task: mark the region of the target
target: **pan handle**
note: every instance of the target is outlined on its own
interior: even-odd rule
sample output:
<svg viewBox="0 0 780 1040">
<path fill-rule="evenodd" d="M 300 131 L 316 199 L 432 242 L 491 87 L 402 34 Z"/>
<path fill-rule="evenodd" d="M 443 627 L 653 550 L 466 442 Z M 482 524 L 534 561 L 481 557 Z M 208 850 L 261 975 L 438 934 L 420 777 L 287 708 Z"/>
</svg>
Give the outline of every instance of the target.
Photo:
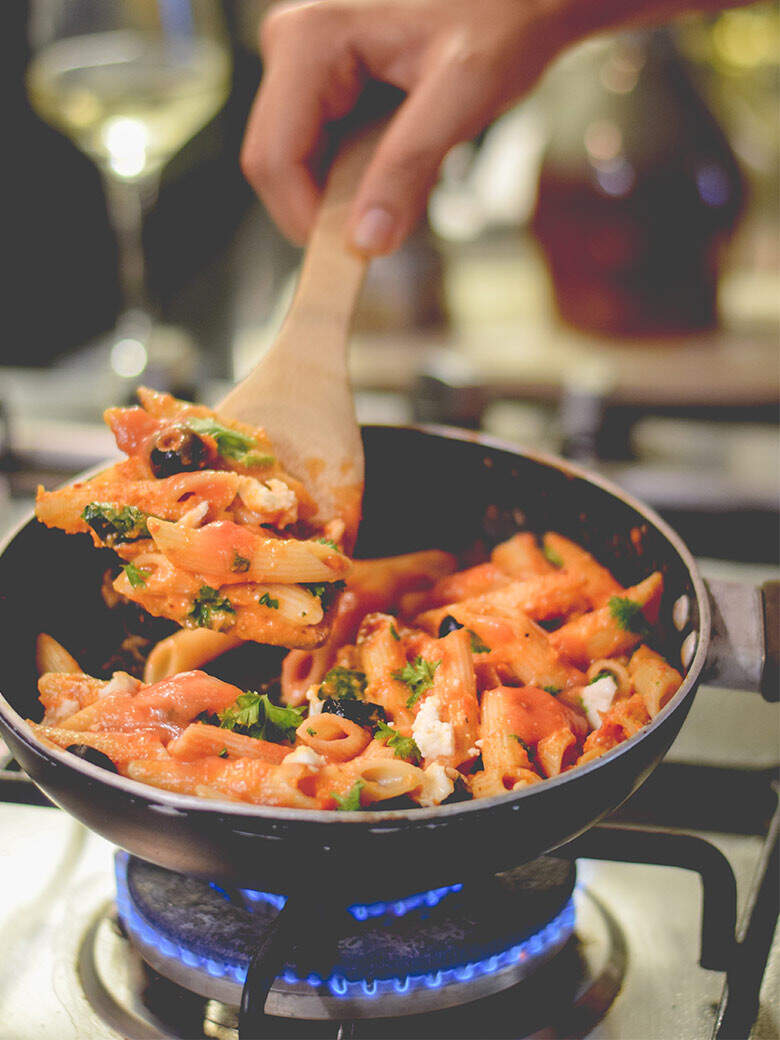
<svg viewBox="0 0 780 1040">
<path fill-rule="evenodd" d="M 706 583 L 708 589 L 712 614 L 712 627 L 709 651 L 703 679 L 711 685 L 760 692 L 767 701 L 778 701 L 780 697 L 779 681 L 780 667 L 780 582 L 770 581 L 759 587 L 710 579 Z"/>
</svg>

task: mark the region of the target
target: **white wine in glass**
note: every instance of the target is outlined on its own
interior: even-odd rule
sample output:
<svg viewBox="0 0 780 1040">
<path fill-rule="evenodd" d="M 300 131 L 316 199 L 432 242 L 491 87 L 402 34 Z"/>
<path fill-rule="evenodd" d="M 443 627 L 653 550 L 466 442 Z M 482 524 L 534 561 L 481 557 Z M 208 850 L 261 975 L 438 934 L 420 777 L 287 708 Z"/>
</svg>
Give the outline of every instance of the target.
<svg viewBox="0 0 780 1040">
<path fill-rule="evenodd" d="M 32 102 L 42 117 L 62 130 L 108 174 L 125 179 L 142 179 L 158 174 L 166 162 L 220 109 L 227 95 L 230 64 L 226 50 L 218 42 L 207 39 L 190 40 L 186 46 L 167 43 L 147 33 L 129 29 L 74 37 L 49 44 L 32 60 L 28 72 L 28 87 Z"/>
<path fill-rule="evenodd" d="M 32 56 L 26 76 L 30 100 L 42 118 L 69 136 L 97 165 L 103 176 L 109 212 L 119 245 L 119 270 L 124 306 L 109 347 L 111 368 L 120 376 L 133 380 L 153 365 L 156 333 L 158 355 L 164 338 L 152 320 L 147 298 L 142 233 L 144 211 L 154 202 L 163 166 L 220 110 L 229 93 L 231 60 L 218 0 L 32 0 L 30 30 Z"/>
</svg>

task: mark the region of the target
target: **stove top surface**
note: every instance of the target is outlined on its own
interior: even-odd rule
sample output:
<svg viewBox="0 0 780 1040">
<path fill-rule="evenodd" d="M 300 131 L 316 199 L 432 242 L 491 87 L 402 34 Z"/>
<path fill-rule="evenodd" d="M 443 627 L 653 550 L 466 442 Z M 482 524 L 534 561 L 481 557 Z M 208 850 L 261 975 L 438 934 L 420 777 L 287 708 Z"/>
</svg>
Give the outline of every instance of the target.
<svg viewBox="0 0 780 1040">
<path fill-rule="evenodd" d="M 6 953 L 0 964 L 0 1036 L 15 1040 L 162 1040 L 166 1038 L 235 1037 L 229 1011 L 214 1002 L 157 985 L 139 957 L 125 957 L 112 908 L 115 895 L 114 849 L 62 813 L 43 808 L 0 805 L 0 826 L 5 839 L 0 857 L 0 918 Z M 459 1008 L 424 1016 L 427 1035 L 457 1037 L 583 1036 L 627 1040 L 667 1040 L 674 1035 L 694 1040 L 712 1035 L 724 986 L 724 974 L 698 966 L 701 896 L 696 876 L 680 868 L 579 860 L 576 896 L 578 916 L 574 939 L 530 984 L 537 1004 L 559 1021 L 533 1021 L 517 1012 L 518 986 Z M 762 851 L 762 840 L 754 835 L 705 835 L 728 857 L 737 879 L 739 905 L 744 907 Z M 417 1036 L 422 1017 L 358 1021 L 353 1037 Z M 764 980 L 761 1010 L 752 1037 L 769 1037 L 778 1004 L 776 964 L 772 958 Z M 339 1036 L 336 1022 L 312 1023 L 312 1036 Z M 585 990 L 587 1016 L 574 1005 Z M 580 1022 L 566 1021 L 565 1002 Z M 281 1018 L 279 1036 L 293 1035 Z M 97 970 L 94 943 L 103 943 Z M 105 978 L 105 961 L 119 957 Z"/>
</svg>

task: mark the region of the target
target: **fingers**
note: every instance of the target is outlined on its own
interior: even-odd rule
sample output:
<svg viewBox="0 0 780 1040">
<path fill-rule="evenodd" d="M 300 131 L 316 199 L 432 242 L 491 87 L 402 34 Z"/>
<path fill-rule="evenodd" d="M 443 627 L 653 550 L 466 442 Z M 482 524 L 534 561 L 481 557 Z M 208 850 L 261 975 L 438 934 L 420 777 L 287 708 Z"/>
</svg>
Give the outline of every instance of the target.
<svg viewBox="0 0 780 1040">
<path fill-rule="evenodd" d="M 475 135 L 495 113 L 494 92 L 486 80 L 474 82 L 471 77 L 457 78 L 450 62 L 440 62 L 414 88 L 391 122 L 364 177 L 353 205 L 347 233 L 354 248 L 368 255 L 386 254 L 396 249 L 416 225 L 423 211 L 445 155 L 457 143 Z"/>
<path fill-rule="evenodd" d="M 241 167 L 248 181 L 263 200 L 272 218 L 286 235 L 299 244 L 306 240 L 319 202 L 320 190 L 316 175 L 317 160 L 325 145 L 325 124 L 346 114 L 358 99 L 363 83 L 363 72 L 339 39 L 337 20 L 327 7 L 312 6 L 306 9 L 282 9 L 268 19 L 262 32 L 265 67 L 262 86 L 251 111 L 241 153 Z"/>
</svg>

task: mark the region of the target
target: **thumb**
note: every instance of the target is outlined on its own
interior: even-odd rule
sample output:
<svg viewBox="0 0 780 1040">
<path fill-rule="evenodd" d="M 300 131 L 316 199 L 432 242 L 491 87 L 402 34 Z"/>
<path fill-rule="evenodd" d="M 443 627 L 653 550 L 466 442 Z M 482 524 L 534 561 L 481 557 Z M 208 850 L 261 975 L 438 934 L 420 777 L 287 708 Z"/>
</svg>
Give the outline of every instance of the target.
<svg viewBox="0 0 780 1040">
<path fill-rule="evenodd" d="M 424 209 L 444 157 L 452 146 L 477 134 L 494 114 L 482 84 L 454 83 L 452 70 L 439 66 L 415 86 L 390 122 L 364 175 L 352 207 L 347 233 L 351 246 L 369 256 L 389 253 L 399 246 L 416 225 Z"/>
</svg>

